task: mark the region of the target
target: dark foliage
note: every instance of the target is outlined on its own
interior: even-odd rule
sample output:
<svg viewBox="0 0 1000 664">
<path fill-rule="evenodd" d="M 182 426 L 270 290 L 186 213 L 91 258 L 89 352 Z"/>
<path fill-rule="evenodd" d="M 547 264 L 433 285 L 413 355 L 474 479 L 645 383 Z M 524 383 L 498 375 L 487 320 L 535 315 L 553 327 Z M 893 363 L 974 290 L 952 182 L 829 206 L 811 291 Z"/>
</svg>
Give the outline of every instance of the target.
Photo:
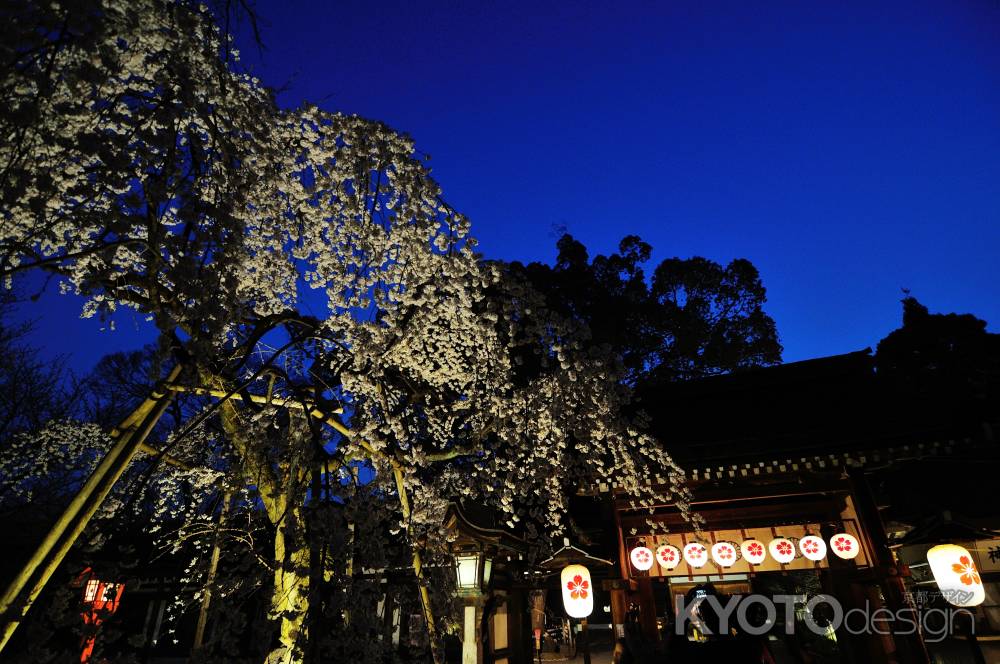
<svg viewBox="0 0 1000 664">
<path fill-rule="evenodd" d="M 903 325 L 879 342 L 875 358 L 877 373 L 909 390 L 925 392 L 931 390 L 949 394 L 953 397 L 975 397 L 980 399 L 1000 395 L 1000 334 L 987 333 L 986 322 L 970 314 L 932 314 L 911 295 L 903 299 Z"/>
<path fill-rule="evenodd" d="M 510 267 L 544 294 L 550 307 L 589 326 L 595 344 L 608 344 L 622 357 L 630 384 L 652 384 L 697 378 L 751 367 L 772 365 L 781 362 L 781 347 L 773 319 L 762 310 L 767 294 L 756 268 L 746 259 L 737 259 L 724 266 L 702 257 L 663 259 L 648 280 L 643 267 L 650 259 L 652 247 L 636 236 L 626 236 L 619 245 L 619 251 L 609 256 L 599 255 L 591 260 L 584 245 L 566 233 L 557 242 L 559 253 L 554 265 L 513 263 Z"/>
</svg>

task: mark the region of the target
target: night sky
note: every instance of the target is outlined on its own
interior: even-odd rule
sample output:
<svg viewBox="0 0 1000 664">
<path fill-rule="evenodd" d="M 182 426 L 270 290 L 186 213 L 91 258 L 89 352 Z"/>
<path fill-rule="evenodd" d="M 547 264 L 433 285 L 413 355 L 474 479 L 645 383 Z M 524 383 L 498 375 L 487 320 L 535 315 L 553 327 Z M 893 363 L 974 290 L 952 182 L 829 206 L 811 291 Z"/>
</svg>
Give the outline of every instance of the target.
<svg viewBox="0 0 1000 664">
<path fill-rule="evenodd" d="M 483 253 L 490 258 L 552 261 L 557 229 L 566 228 L 594 253 L 613 251 L 623 234 L 637 234 L 654 246 L 654 258 L 700 255 L 722 262 L 745 256 L 760 269 L 788 362 L 872 346 L 900 323 L 902 287 L 935 311 L 973 312 L 1000 331 L 1000 5 L 992 0 L 825 3 L 738 2 L 588 3 L 305 2 L 258 2 L 265 51 L 259 52 L 243 28 L 239 40 L 244 62 L 269 85 L 283 89 L 278 101 L 286 107 L 308 100 L 325 108 L 379 119 L 415 137 L 450 203 L 470 216 Z M 22 314 L 38 319 L 37 341 L 51 354 L 66 353 L 77 370 L 86 371 L 105 351 L 135 347 L 153 335 L 139 315 L 122 315 L 116 332 L 99 332 L 100 322 L 78 320 L 79 301 L 56 295 L 53 287 Z"/>
</svg>

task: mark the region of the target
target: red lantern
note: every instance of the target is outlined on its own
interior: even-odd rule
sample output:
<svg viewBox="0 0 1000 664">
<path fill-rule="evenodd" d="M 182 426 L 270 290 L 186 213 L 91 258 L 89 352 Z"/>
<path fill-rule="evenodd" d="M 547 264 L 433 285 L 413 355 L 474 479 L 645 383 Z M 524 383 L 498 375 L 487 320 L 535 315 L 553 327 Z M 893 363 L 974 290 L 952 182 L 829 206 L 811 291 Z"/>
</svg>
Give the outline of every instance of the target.
<svg viewBox="0 0 1000 664">
<path fill-rule="evenodd" d="M 117 611 L 124 589 L 124 583 L 116 583 L 99 580 L 88 567 L 80 576 L 77 581 L 83 585 L 83 601 L 84 607 L 82 614 L 88 633 L 83 639 L 81 646 L 82 650 L 80 660 L 83 664 L 88 662 L 92 655 L 96 640 L 96 632 L 101 623 Z"/>
</svg>

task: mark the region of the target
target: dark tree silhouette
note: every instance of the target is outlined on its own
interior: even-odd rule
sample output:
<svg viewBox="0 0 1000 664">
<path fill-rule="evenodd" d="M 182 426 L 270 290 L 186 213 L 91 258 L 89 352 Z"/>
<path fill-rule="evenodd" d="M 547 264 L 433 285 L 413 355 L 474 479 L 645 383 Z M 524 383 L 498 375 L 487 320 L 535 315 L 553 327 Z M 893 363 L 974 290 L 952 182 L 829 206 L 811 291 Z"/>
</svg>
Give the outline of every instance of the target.
<svg viewBox="0 0 1000 664">
<path fill-rule="evenodd" d="M 903 301 L 903 325 L 879 342 L 875 358 L 877 372 L 883 377 L 909 390 L 942 392 L 957 398 L 973 397 L 981 399 L 1000 394 L 1000 335 L 986 332 L 987 323 L 971 314 L 933 314 L 913 297 L 907 294 Z"/>
<path fill-rule="evenodd" d="M 67 372 L 62 358 L 50 359 L 42 357 L 39 350 L 29 343 L 33 330 L 33 321 L 14 322 L 17 298 L 13 292 L 0 289 L 0 447 L 6 445 L 10 438 L 20 433 L 38 428 L 48 420 L 69 417 L 75 387 L 73 377 Z"/>
<path fill-rule="evenodd" d="M 643 267 L 651 256 L 651 246 L 632 234 L 620 241 L 618 253 L 590 258 L 584 245 L 566 233 L 556 242 L 559 252 L 555 265 L 512 263 L 511 270 L 520 273 L 545 295 L 550 307 L 589 326 L 595 344 L 608 344 L 621 355 L 631 385 L 647 385 L 702 377 L 745 368 L 780 363 L 781 349 L 773 319 L 763 311 L 767 294 L 756 268 L 747 259 L 737 259 L 724 266 L 702 257 L 663 259 L 648 280 Z"/>
</svg>

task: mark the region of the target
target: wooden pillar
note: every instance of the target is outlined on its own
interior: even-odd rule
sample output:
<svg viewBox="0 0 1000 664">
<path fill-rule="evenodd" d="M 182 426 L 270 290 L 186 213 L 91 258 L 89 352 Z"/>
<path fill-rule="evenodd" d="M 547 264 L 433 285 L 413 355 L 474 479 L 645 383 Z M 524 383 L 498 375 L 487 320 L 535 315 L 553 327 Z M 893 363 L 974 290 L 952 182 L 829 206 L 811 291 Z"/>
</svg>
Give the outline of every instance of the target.
<svg viewBox="0 0 1000 664">
<path fill-rule="evenodd" d="M 840 602 L 845 613 L 853 608 L 863 608 L 863 603 L 859 603 L 856 585 L 853 581 L 858 576 L 858 570 L 853 560 L 844 560 L 832 555 L 828 555 L 829 567 L 820 577 L 824 582 L 824 592 L 831 595 Z M 840 661 L 846 664 L 858 664 L 869 661 L 866 640 L 863 636 L 850 633 L 843 622 L 836 632 Z M 840 529 L 825 525 L 821 528 L 821 536 L 828 541 Z"/>
<path fill-rule="evenodd" d="M 540 634 L 544 639 L 545 627 L 545 614 L 546 594 L 546 590 L 532 590 L 530 597 L 530 621 L 532 644 L 532 659 L 536 651 L 535 648 L 541 643 L 541 639 L 536 640 L 536 634 Z"/>
<path fill-rule="evenodd" d="M 395 616 L 397 609 L 397 604 L 388 584 L 386 584 L 382 608 L 383 612 L 382 619 L 382 639 L 384 643 L 391 644 L 393 640 L 395 629 Z"/>
<path fill-rule="evenodd" d="M 507 607 L 509 659 L 510 664 L 529 664 L 532 658 L 531 633 L 529 627 L 529 617 L 527 609 L 527 593 L 523 590 L 512 590 L 508 595 Z"/>
<path fill-rule="evenodd" d="M 479 664 L 479 654 L 477 608 L 474 604 L 468 603 L 463 608 L 462 654 L 462 664 Z"/>
<path fill-rule="evenodd" d="M 907 598 L 903 580 L 899 573 L 899 568 L 889 547 L 884 525 L 873 494 L 863 470 L 859 468 L 849 468 L 848 475 L 852 484 L 854 502 L 859 521 L 865 535 L 871 546 L 873 557 L 871 563 L 885 599 L 886 607 L 893 613 L 915 609 Z M 890 654 L 889 661 L 902 663 L 929 664 L 930 658 L 922 637 L 917 629 L 913 635 L 894 635 L 895 652 Z"/>
<path fill-rule="evenodd" d="M 640 615 L 639 619 L 643 635 L 649 640 L 654 642 L 659 640 L 659 636 L 656 617 L 656 604 L 652 581 L 649 577 L 645 577 L 637 579 L 638 590 L 637 597 L 640 611 Z"/>
<path fill-rule="evenodd" d="M 79 491 L 54 524 L 45 538 L 7 588 L 0 601 L 0 613 L 4 619 L 0 635 L 0 652 L 4 648 L 20 623 L 114 486 L 123 474 L 172 400 L 174 393 L 157 389 L 114 431 L 115 444 L 102 459 Z M 176 379 L 182 367 L 176 366 L 169 375 L 168 381 Z"/>
<path fill-rule="evenodd" d="M 627 601 L 624 589 L 618 588 L 612 588 L 610 592 L 613 635 L 615 640 L 624 636 L 624 624 L 626 619 L 627 607 Z"/>
</svg>

